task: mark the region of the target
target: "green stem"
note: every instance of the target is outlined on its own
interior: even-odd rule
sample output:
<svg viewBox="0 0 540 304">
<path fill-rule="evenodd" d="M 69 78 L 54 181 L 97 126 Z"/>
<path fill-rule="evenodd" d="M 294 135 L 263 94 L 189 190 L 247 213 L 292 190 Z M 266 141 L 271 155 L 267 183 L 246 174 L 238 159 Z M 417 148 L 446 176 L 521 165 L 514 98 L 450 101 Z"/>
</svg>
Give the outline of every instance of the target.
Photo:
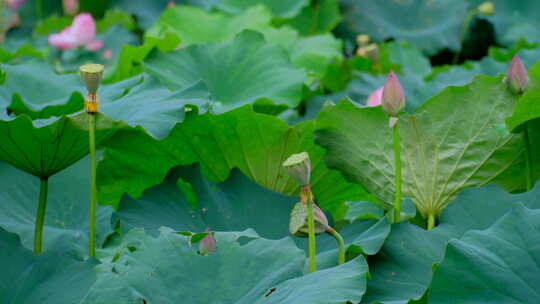
<svg viewBox="0 0 540 304">
<path fill-rule="evenodd" d="M 401 167 L 400 146 L 398 126 L 399 122 L 396 122 L 393 128 L 393 143 L 395 163 L 395 204 L 394 208 L 395 212 L 395 217 L 394 222 L 400 222 L 401 209 L 402 195 L 401 191 L 402 185 Z"/>
<path fill-rule="evenodd" d="M 429 213 L 428 218 L 427 230 L 430 230 L 434 228 L 435 226 L 435 216 L 432 214 L 430 214 Z"/>
<path fill-rule="evenodd" d="M 345 244 L 343 239 L 341 235 L 334 229 L 330 227 L 327 231 L 330 234 L 335 238 L 338 244 L 338 264 L 340 265 L 344 263 L 345 261 Z"/>
<path fill-rule="evenodd" d="M 319 8 L 319 0 L 313 0 L 312 15 L 312 21 L 311 19 L 309 34 L 311 35 L 315 35 L 316 33 L 317 26 L 318 22 Z"/>
<path fill-rule="evenodd" d="M 47 200 L 48 190 L 48 179 L 47 178 L 43 179 L 40 179 L 41 183 L 40 184 L 40 190 L 38 208 L 36 217 L 34 239 L 34 254 L 37 255 L 41 253 L 42 249 L 42 241 L 43 229 L 45 217 Z"/>
<path fill-rule="evenodd" d="M 311 192 L 309 192 L 309 196 L 307 202 L 308 229 L 309 247 L 309 272 L 316 272 L 316 265 L 315 260 L 316 250 L 315 237 L 314 224 L 313 201 Z"/>
<path fill-rule="evenodd" d="M 36 15 L 39 21 L 40 19 L 40 22 L 43 18 L 43 15 L 42 0 L 36 0 L 35 8 L 36 10 Z"/>
<path fill-rule="evenodd" d="M 534 180 L 533 171 L 532 152 L 531 148 L 527 123 L 525 123 L 523 133 L 524 142 L 525 146 L 526 158 L 526 183 L 527 191 L 531 190 L 533 187 L 533 178 Z"/>
<path fill-rule="evenodd" d="M 89 143 L 90 165 L 90 195 L 89 218 L 89 257 L 95 257 L 95 232 L 96 228 L 95 224 L 96 210 L 96 160 L 95 135 L 95 114 L 89 113 L 88 125 L 89 129 Z"/>
<path fill-rule="evenodd" d="M 470 24 L 474 17 L 477 13 L 477 9 L 471 9 L 467 14 L 464 22 L 461 28 L 460 36 L 460 40 L 459 51 L 455 53 L 452 63 L 453 65 L 457 64 L 462 51 L 463 47 L 464 40 L 468 30 Z"/>
</svg>

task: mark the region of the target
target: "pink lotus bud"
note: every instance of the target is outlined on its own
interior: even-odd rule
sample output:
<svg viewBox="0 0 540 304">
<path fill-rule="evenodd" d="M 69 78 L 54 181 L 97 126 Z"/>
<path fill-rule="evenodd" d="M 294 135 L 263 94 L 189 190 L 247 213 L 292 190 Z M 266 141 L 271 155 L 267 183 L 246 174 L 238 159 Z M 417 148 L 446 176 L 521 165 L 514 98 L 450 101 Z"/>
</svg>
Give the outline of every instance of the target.
<svg viewBox="0 0 540 304">
<path fill-rule="evenodd" d="M 384 87 L 380 87 L 371 93 L 368 98 L 367 103 L 366 103 L 368 107 L 373 107 L 381 105 L 382 100 L 382 96 Z"/>
<path fill-rule="evenodd" d="M 214 238 L 212 237 L 212 233 L 210 229 L 208 228 L 204 231 L 208 233 L 199 243 L 199 246 L 198 253 L 202 255 L 207 255 L 211 252 L 215 251 L 216 249 L 216 242 Z"/>
<path fill-rule="evenodd" d="M 79 10 L 79 1 L 77 0 L 63 0 L 63 9 L 65 14 L 70 16 L 74 16 Z"/>
<path fill-rule="evenodd" d="M 527 72 L 523 64 L 517 54 L 513 58 L 508 70 L 507 76 L 506 76 L 505 80 L 510 89 L 515 93 L 521 94 L 526 90 L 528 83 L 528 79 Z"/>
<path fill-rule="evenodd" d="M 405 106 L 405 95 L 403 90 L 397 77 L 393 71 L 391 71 L 387 78 L 383 88 L 382 99 L 382 108 L 385 113 L 391 116 L 396 116 L 402 111 Z"/>
<path fill-rule="evenodd" d="M 111 49 L 107 49 L 103 52 L 102 57 L 104 59 L 111 59 L 112 57 L 112 51 Z"/>
<path fill-rule="evenodd" d="M 19 10 L 19 9 L 26 0 L 6 0 L 6 3 L 8 6 L 12 11 L 16 11 Z"/>
<path fill-rule="evenodd" d="M 290 219 L 289 228 L 291 234 L 301 237 L 307 237 L 308 235 L 307 207 L 307 204 L 302 202 L 297 202 L 293 208 Z M 315 204 L 313 204 L 313 208 L 315 228 L 315 234 L 325 233 L 329 227 L 327 218 L 323 211 Z"/>
<path fill-rule="evenodd" d="M 72 25 L 65 28 L 59 33 L 49 35 L 49 44 L 62 50 L 68 50 L 79 46 L 83 46 L 87 49 L 93 51 L 99 50 L 103 45 L 103 41 L 99 40 L 94 40 L 96 33 L 96 26 L 94 20 L 90 14 L 86 13 L 81 13 L 74 18 Z"/>
</svg>

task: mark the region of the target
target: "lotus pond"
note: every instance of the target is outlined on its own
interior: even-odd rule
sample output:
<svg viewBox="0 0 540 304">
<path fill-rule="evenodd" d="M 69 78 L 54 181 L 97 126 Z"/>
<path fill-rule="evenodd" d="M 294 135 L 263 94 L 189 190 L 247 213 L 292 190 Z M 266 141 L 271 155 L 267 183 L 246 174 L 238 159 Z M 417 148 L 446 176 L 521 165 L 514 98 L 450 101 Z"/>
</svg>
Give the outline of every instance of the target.
<svg viewBox="0 0 540 304">
<path fill-rule="evenodd" d="M 0 0 L 0 304 L 170 304 L 175 303 L 272 304 L 397 304 L 540 303 L 540 147 L 540 1 L 530 0 L 175 0 Z"/>
</svg>

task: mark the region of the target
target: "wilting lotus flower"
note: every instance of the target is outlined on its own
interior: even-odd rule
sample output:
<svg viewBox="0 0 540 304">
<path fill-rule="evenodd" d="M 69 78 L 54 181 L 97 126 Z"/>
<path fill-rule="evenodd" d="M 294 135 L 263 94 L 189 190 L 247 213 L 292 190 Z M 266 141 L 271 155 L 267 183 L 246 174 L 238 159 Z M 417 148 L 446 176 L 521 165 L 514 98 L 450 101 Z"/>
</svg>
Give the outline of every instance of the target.
<svg viewBox="0 0 540 304">
<path fill-rule="evenodd" d="M 199 246 L 198 253 L 202 255 L 206 255 L 216 250 L 216 242 L 214 238 L 212 237 L 212 233 L 210 229 L 208 228 L 204 231 L 208 233 L 199 243 Z"/>
<path fill-rule="evenodd" d="M 396 116 L 402 111 L 405 106 L 405 95 L 403 90 L 397 77 L 392 70 L 388 76 L 383 88 L 382 99 L 382 108 L 386 114 L 392 116 Z"/>
<path fill-rule="evenodd" d="M 302 152 L 303 153 L 292 154 L 283 164 L 283 166 L 291 177 L 300 185 L 303 186 L 309 185 L 310 181 L 310 161 L 308 153 Z"/>
<path fill-rule="evenodd" d="M 103 40 L 94 40 L 96 33 L 96 25 L 91 15 L 87 13 L 81 13 L 74 18 L 72 25 L 65 28 L 59 33 L 51 34 L 48 39 L 51 45 L 62 50 L 68 50 L 80 46 L 82 46 L 91 51 L 98 51 L 103 45 Z"/>
<path fill-rule="evenodd" d="M 294 207 L 292 211 L 289 225 L 289 229 L 292 234 L 301 237 L 308 237 L 308 225 L 307 208 L 307 204 L 302 202 L 297 202 Z M 313 204 L 313 210 L 315 227 L 314 228 L 315 234 L 325 233 L 330 227 L 326 216 L 322 210 L 315 204 Z"/>
<path fill-rule="evenodd" d="M 6 3 L 11 10 L 16 11 L 23 5 L 26 0 L 6 0 Z"/>
<path fill-rule="evenodd" d="M 519 94 L 523 93 L 526 89 L 528 84 L 528 79 L 527 72 L 522 62 L 516 54 L 513 58 L 508 70 L 507 76 L 506 76 L 505 80 L 509 87 L 512 91 Z"/>
<path fill-rule="evenodd" d="M 382 96 L 384 87 L 380 87 L 371 93 L 368 97 L 367 103 L 366 103 L 368 107 L 373 107 L 381 105 L 382 100 Z"/>
<path fill-rule="evenodd" d="M 65 14 L 71 16 L 73 16 L 78 12 L 79 8 L 79 1 L 77 0 L 63 0 L 63 9 Z"/>
</svg>

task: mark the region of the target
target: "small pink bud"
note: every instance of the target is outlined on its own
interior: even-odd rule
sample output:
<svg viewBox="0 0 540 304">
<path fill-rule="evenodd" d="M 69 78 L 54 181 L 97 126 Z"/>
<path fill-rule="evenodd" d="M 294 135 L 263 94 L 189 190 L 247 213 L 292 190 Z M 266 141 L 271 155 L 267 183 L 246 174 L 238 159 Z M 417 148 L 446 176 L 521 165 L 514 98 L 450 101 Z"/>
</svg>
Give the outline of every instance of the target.
<svg viewBox="0 0 540 304">
<path fill-rule="evenodd" d="M 505 79 L 507 84 L 511 90 L 515 93 L 519 94 L 523 93 L 526 89 L 528 84 L 528 79 L 527 72 L 523 64 L 517 54 L 513 58 L 511 63 L 509 67 L 507 75 Z"/>
<path fill-rule="evenodd" d="M 65 14 L 70 16 L 74 16 L 79 10 L 79 1 L 77 0 L 63 0 L 63 9 Z"/>
<path fill-rule="evenodd" d="M 107 49 L 103 52 L 102 57 L 104 59 L 111 59 L 112 57 L 112 51 L 111 49 Z"/>
<path fill-rule="evenodd" d="M 380 87 L 371 93 L 368 98 L 367 103 L 366 103 L 368 107 L 375 107 L 381 105 L 382 101 L 382 96 L 384 87 Z"/>
<path fill-rule="evenodd" d="M 400 83 L 395 73 L 392 71 L 388 76 L 383 88 L 382 99 L 382 108 L 385 113 L 391 116 L 396 116 L 402 111 L 405 106 L 405 95 Z"/>
<path fill-rule="evenodd" d="M 16 11 L 19 10 L 19 9 L 26 0 L 6 0 L 6 2 L 8 6 L 12 11 Z"/>
<path fill-rule="evenodd" d="M 216 242 L 212 235 L 212 231 L 208 228 L 204 231 L 208 233 L 199 243 L 199 246 L 198 253 L 202 255 L 207 255 L 211 252 L 215 251 L 216 249 Z"/>
</svg>

